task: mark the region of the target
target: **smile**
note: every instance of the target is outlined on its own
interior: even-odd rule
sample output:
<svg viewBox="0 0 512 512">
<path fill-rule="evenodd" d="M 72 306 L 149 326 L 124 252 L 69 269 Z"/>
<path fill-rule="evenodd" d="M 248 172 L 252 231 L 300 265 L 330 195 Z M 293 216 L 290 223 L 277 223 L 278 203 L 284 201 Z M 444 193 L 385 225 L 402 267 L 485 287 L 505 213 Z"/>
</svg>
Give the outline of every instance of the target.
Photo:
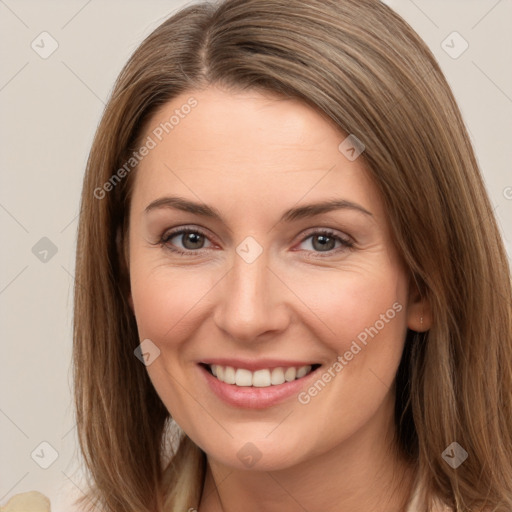
<svg viewBox="0 0 512 512">
<path fill-rule="evenodd" d="M 280 385 L 286 382 L 290 382 L 304 377 L 310 373 L 317 365 L 308 365 L 297 367 L 278 367 L 271 369 L 263 369 L 252 371 L 242 368 L 235 368 L 231 366 L 225 366 L 214 364 L 207 366 L 211 374 L 216 377 L 219 381 L 229 384 L 241 387 L 257 387 L 261 388 Z"/>
<path fill-rule="evenodd" d="M 207 388 L 223 402 L 234 407 L 246 409 L 262 409 L 278 405 L 284 401 L 298 395 L 308 384 L 320 370 L 321 364 L 306 364 L 302 362 L 266 361 L 252 362 L 248 361 L 218 360 L 198 363 L 198 367 L 203 380 Z"/>
</svg>

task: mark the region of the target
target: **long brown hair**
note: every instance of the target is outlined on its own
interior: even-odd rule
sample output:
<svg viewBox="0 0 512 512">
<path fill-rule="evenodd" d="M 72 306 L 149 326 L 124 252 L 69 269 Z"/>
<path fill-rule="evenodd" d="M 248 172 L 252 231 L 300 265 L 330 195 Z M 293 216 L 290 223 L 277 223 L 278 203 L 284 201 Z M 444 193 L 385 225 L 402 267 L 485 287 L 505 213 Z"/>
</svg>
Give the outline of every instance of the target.
<svg viewBox="0 0 512 512">
<path fill-rule="evenodd" d="M 343 133 L 353 134 L 365 144 L 364 159 L 385 205 L 397 247 L 420 291 L 430 300 L 433 316 L 432 329 L 420 335 L 409 331 L 397 378 L 396 441 L 403 456 L 416 463 L 425 511 L 438 499 L 458 511 L 490 510 L 504 512 L 512 511 L 512 297 L 510 272 L 504 247 L 463 120 L 447 82 L 428 47 L 402 18 L 377 0 L 228 0 L 188 6 L 164 22 L 143 42 L 120 73 L 96 134 L 84 178 L 77 246 L 74 327 L 74 367 L 76 412 L 80 445 L 90 477 L 89 503 L 104 511 L 184 511 L 198 506 L 204 478 L 205 454 L 186 436 L 175 440 L 180 448 L 164 463 L 169 414 L 151 384 L 145 368 L 133 354 L 139 343 L 135 319 L 128 303 L 129 284 L 125 248 L 130 191 L 136 167 L 125 166 L 139 147 L 148 120 L 157 108 L 182 93 L 215 84 L 234 90 L 258 89 L 305 101 L 335 123 Z M 467 460 L 455 470 L 444 461 L 441 454 L 455 440 L 468 454 Z"/>
</svg>

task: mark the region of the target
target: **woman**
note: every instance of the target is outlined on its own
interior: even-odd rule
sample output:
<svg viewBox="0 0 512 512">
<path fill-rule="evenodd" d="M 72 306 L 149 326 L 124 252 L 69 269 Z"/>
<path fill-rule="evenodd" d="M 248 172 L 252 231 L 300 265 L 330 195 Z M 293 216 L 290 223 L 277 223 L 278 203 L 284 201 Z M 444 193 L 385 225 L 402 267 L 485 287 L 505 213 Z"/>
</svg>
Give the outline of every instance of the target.
<svg viewBox="0 0 512 512">
<path fill-rule="evenodd" d="M 452 511 L 512 510 L 512 386 L 511 281 L 505 251 L 464 124 L 448 84 L 426 45 L 398 15 L 377 0 L 244 0 L 189 6 L 163 23 L 138 48 L 119 77 L 93 143 L 84 181 L 77 249 L 74 340 L 75 393 L 80 444 L 91 478 L 90 501 L 102 510 L 231 512 L 237 510 Z"/>
</svg>

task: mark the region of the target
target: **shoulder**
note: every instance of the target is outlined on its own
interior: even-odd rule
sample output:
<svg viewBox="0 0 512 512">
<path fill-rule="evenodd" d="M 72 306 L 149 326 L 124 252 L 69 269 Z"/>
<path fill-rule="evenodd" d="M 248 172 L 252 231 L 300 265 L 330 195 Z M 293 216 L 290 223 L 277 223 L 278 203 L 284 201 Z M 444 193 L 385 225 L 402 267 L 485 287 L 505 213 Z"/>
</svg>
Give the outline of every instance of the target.
<svg viewBox="0 0 512 512">
<path fill-rule="evenodd" d="M 50 512 L 50 500 L 44 495 L 36 491 L 32 491 L 28 492 L 22 493 L 13 496 L 4 506 L 0 506 L 0 512 Z"/>
</svg>

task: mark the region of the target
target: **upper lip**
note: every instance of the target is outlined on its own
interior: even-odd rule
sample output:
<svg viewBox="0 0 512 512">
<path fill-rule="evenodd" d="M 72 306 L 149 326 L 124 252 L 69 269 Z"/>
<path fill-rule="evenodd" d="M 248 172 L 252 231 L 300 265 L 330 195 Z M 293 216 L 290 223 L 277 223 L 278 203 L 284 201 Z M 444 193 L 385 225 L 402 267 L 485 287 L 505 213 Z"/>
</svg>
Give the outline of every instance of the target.
<svg viewBox="0 0 512 512">
<path fill-rule="evenodd" d="M 258 360 L 223 358 L 213 358 L 202 360 L 201 363 L 207 365 L 213 365 L 228 366 L 239 369 L 246 369 L 252 372 L 263 369 L 272 369 L 280 367 L 286 368 L 291 367 L 299 368 L 305 366 L 312 365 L 317 365 L 319 364 L 309 361 L 286 360 L 282 359 L 258 359 Z"/>
</svg>

